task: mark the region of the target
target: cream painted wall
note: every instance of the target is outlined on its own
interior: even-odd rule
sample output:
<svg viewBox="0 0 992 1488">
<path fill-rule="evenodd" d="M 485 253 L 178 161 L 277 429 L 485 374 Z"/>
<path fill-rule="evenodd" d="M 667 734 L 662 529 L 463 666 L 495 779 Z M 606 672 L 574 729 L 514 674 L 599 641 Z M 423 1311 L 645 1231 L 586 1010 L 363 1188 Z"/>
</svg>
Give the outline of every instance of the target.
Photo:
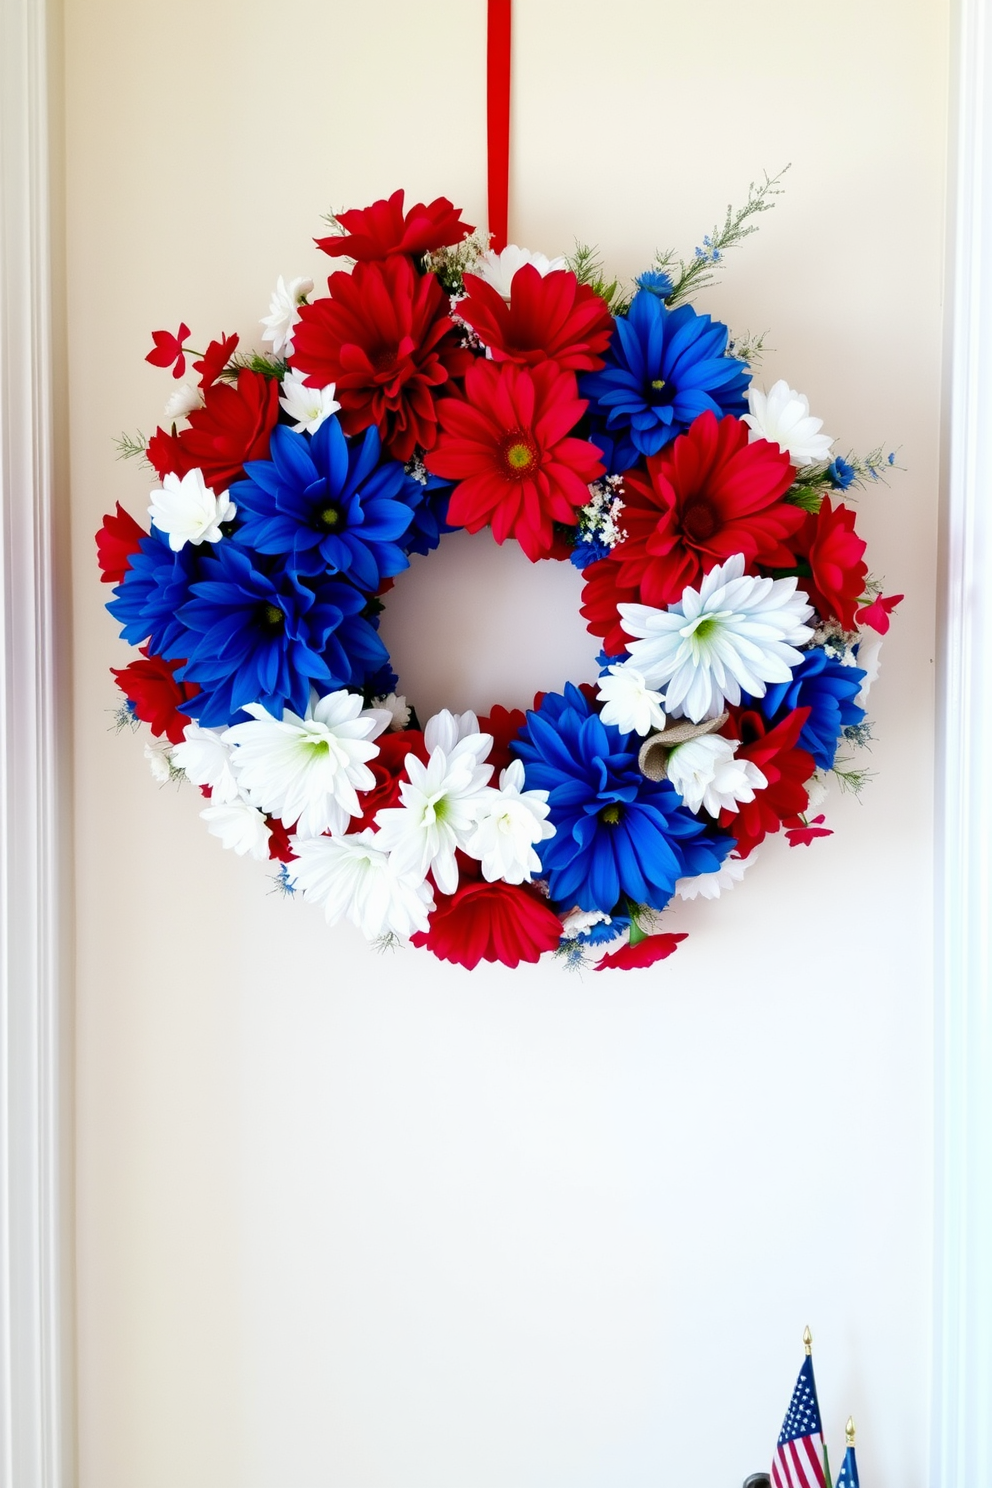
<svg viewBox="0 0 992 1488">
<path fill-rule="evenodd" d="M 863 799 L 830 802 L 836 835 L 806 852 L 772 845 L 748 882 L 726 901 L 679 912 L 692 935 L 673 962 L 626 978 L 570 977 L 554 966 L 467 974 L 412 951 L 381 959 L 355 934 L 269 892 L 264 868 L 227 856 L 201 827 L 194 794 L 154 786 L 137 740 L 112 733 L 110 665 L 124 664 L 93 568 L 92 531 L 116 498 L 141 513 L 148 481 L 133 465 L 113 463 L 112 435 L 155 422 L 167 380 L 142 362 L 150 328 L 188 320 L 195 344 L 224 328 L 251 337 L 276 275 L 327 271 L 309 241 L 327 207 L 362 204 L 402 183 L 416 200 L 446 192 L 479 222 L 484 202 L 483 0 L 346 5 L 336 0 L 66 0 L 72 461 L 75 548 L 79 931 L 78 1236 L 81 1488 L 731 1488 L 767 1462 L 800 1358 L 799 1332 L 813 1326 L 822 1405 L 835 1454 L 848 1410 L 858 1417 L 865 1488 L 922 1488 L 926 1480 L 930 1234 L 931 693 L 945 136 L 947 0 L 517 1 L 512 236 L 553 253 L 586 238 L 629 275 L 662 243 L 690 247 L 758 172 L 793 161 L 787 195 L 704 302 L 736 328 L 769 329 L 766 371 L 806 390 L 843 447 L 897 443 L 906 472 L 862 500 L 860 521 L 887 588 L 907 591 L 875 698 L 877 779 Z M 430 702 L 514 702 L 589 665 L 569 572 L 538 572 L 480 538 L 414 567 L 391 620 L 408 690 Z M 459 598 L 459 623 L 441 634 L 439 602 Z M 527 621 L 506 641 L 502 624 L 524 605 Z"/>
</svg>

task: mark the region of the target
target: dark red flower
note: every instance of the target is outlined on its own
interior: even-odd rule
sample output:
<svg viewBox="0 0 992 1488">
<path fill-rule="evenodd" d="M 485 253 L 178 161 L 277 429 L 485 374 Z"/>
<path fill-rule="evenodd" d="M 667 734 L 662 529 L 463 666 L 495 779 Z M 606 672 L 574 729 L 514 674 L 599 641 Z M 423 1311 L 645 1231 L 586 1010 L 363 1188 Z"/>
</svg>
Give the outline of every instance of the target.
<svg viewBox="0 0 992 1488">
<path fill-rule="evenodd" d="M 526 724 L 526 713 L 519 709 L 509 710 L 499 705 L 495 705 L 488 716 L 479 717 L 479 727 L 481 732 L 490 734 L 494 741 L 486 762 L 493 766 L 493 782 L 497 783 L 501 771 L 509 765 L 514 757 L 509 747 Z"/>
<path fill-rule="evenodd" d="M 172 744 L 182 743 L 184 730 L 191 716 L 183 711 L 183 706 L 199 692 L 198 684 L 177 681 L 174 672 L 185 664 L 181 659 L 171 662 L 142 650 L 144 654 L 121 669 L 111 668 L 117 684 L 132 705 L 135 716 L 150 725 L 153 735 L 165 735 Z"/>
<path fill-rule="evenodd" d="M 667 933 L 648 936 L 634 943 L 626 943 L 616 950 L 603 956 L 594 967 L 597 972 L 606 969 L 634 969 L 648 966 L 673 954 L 680 943 L 687 938 L 687 933 Z"/>
<path fill-rule="evenodd" d="M 603 637 L 606 652 L 613 656 L 622 654 L 631 638 L 621 627 L 618 606 L 622 603 L 640 603 L 640 591 L 635 587 L 621 586 L 619 566 L 608 557 L 591 564 L 584 572 L 585 583 L 581 613 L 591 634 Z"/>
<path fill-rule="evenodd" d="M 816 838 L 833 835 L 832 829 L 826 828 L 822 825 L 826 817 L 821 813 L 810 821 L 806 821 L 803 817 L 786 818 L 783 823 L 786 829 L 785 834 L 791 847 L 799 845 L 808 845 Z"/>
<path fill-rule="evenodd" d="M 130 556 L 138 550 L 141 539 L 148 534 L 117 501 L 115 514 L 107 514 L 96 536 L 98 563 L 102 573 L 102 582 L 116 584 L 122 583 Z"/>
<path fill-rule="evenodd" d="M 291 829 L 286 827 L 281 819 L 266 815 L 266 823 L 270 830 L 268 846 L 270 860 L 286 863 L 294 861 L 296 856 L 291 847 L 289 838 Z"/>
<path fill-rule="evenodd" d="M 856 623 L 859 628 L 870 627 L 883 636 L 890 628 L 890 615 L 903 599 L 903 594 L 887 597 L 878 596 L 869 604 L 858 609 L 856 613 Z"/>
<path fill-rule="evenodd" d="M 577 509 L 589 501 L 588 483 L 604 472 L 597 449 L 591 442 L 569 436 L 583 414 L 587 403 L 578 397 L 575 376 L 546 361 L 531 368 L 476 359 L 465 375 L 464 396 L 445 398 L 437 407 L 443 433 L 426 460 L 429 470 L 458 482 L 450 500 L 447 520 L 475 533 L 488 523 L 498 544 L 513 535 L 532 561 L 549 554 L 554 542 L 553 521 L 574 525 Z"/>
<path fill-rule="evenodd" d="M 361 816 L 352 820 L 348 831 L 355 832 L 374 826 L 375 814 L 382 808 L 400 805 L 400 784 L 406 779 L 405 770 L 406 756 L 411 753 L 426 764 L 428 758 L 422 731 L 409 729 L 385 733 L 378 738 L 379 754 L 368 762 L 368 767 L 375 777 L 375 786 L 358 794 L 359 803 L 363 810 Z"/>
<path fill-rule="evenodd" d="M 536 963 L 543 953 L 557 948 L 562 931 L 561 921 L 538 890 L 530 885 L 511 885 L 503 881 L 488 883 L 481 879 L 465 879 L 463 867 L 463 878 L 453 896 L 438 895 L 436 908 L 430 917 L 428 931 L 412 935 L 413 944 L 426 947 L 437 956 L 472 969 L 482 960 L 497 962 L 514 968 L 521 962 Z"/>
<path fill-rule="evenodd" d="M 239 343 L 239 337 L 236 333 L 229 336 L 222 333 L 220 341 L 210 341 L 202 358 L 193 362 L 193 369 L 200 373 L 200 385 L 203 389 L 215 382 L 233 355 Z"/>
<path fill-rule="evenodd" d="M 318 247 L 332 257 L 345 256 L 360 262 L 383 260 L 394 254 L 416 255 L 459 242 L 475 229 L 461 220 L 461 212 L 447 198 L 439 197 L 428 205 L 417 203 L 404 215 L 404 191 L 399 189 L 388 198 L 377 201 L 365 209 L 353 209 L 337 214 L 337 220 L 346 230 L 344 235 L 333 235 L 315 240 Z"/>
<path fill-rule="evenodd" d="M 474 357 L 460 345 L 448 312 L 448 301 L 434 275 L 418 276 L 407 258 L 395 257 L 383 263 L 358 263 L 353 273 L 335 273 L 327 280 L 331 296 L 300 307 L 300 321 L 294 329 L 293 367 L 305 373 L 308 386 L 321 387 L 334 382 L 344 431 L 353 435 L 375 423 L 388 452 L 400 461 L 410 459 L 416 445 L 430 449 L 437 434 L 436 390 L 464 372 Z"/>
<path fill-rule="evenodd" d="M 182 478 L 190 469 L 201 468 L 206 484 L 219 492 L 227 488 L 241 474 L 245 461 L 265 458 L 268 454 L 269 438 L 279 414 L 279 382 L 262 374 L 245 370 L 239 373 L 235 385 L 217 381 L 204 389 L 204 406 L 190 413 L 189 426 L 173 436 L 158 428 L 149 442 L 148 456 L 160 478 L 171 472 Z"/>
<path fill-rule="evenodd" d="M 848 631 L 855 629 L 857 603 L 863 594 L 868 569 L 862 558 L 867 544 L 854 532 L 855 513 L 842 504 L 833 509 L 829 498 L 825 497 L 818 514 L 807 516 L 798 549 L 806 555 L 812 574 L 812 578 L 799 580 L 808 593 L 810 601 L 823 619 L 834 618 Z"/>
<path fill-rule="evenodd" d="M 629 470 L 624 478 L 622 524 L 627 538 L 613 549 L 608 560 L 619 564 L 621 585 L 639 590 L 639 602 L 659 608 L 678 601 L 687 585 L 697 587 L 707 571 L 736 553 L 744 554 L 748 574 L 758 565 L 781 569 L 795 566 L 796 558 L 788 540 L 804 526 L 805 512 L 781 499 L 791 486 L 795 474 L 787 454 L 762 439 L 749 444 L 747 427 L 736 417 L 718 418 L 709 410 L 696 419 L 687 431 L 646 462 L 646 469 Z"/>
<path fill-rule="evenodd" d="M 152 332 L 154 345 L 152 351 L 147 354 L 145 360 L 153 365 L 165 368 L 172 367 L 174 378 L 179 379 L 184 375 L 186 365 L 183 344 L 190 333 L 190 329 L 185 323 L 181 323 L 176 335 L 162 330 Z"/>
<path fill-rule="evenodd" d="M 494 287 L 474 274 L 466 274 L 465 283 L 469 293 L 458 305 L 458 316 L 474 329 L 497 362 L 507 360 L 533 365 L 548 358 L 564 370 L 587 371 L 600 369 L 605 363 L 601 354 L 609 345 L 614 324 L 607 303 L 588 286 L 578 284 L 575 274 L 564 269 L 542 276 L 532 264 L 526 264 L 513 276 L 509 305 Z"/>
<path fill-rule="evenodd" d="M 771 730 L 758 711 L 735 709 L 721 733 L 742 741 L 736 758 L 750 760 L 762 773 L 768 782 L 766 788 L 757 790 L 753 802 L 741 804 L 739 812 L 722 811 L 719 820 L 720 826 L 729 830 L 737 840 L 737 853 L 744 858 L 768 835 L 778 831 L 783 821 L 802 814 L 808 806 L 807 783 L 815 770 L 815 760 L 806 750 L 796 746 L 811 709 L 798 707 Z"/>
</svg>

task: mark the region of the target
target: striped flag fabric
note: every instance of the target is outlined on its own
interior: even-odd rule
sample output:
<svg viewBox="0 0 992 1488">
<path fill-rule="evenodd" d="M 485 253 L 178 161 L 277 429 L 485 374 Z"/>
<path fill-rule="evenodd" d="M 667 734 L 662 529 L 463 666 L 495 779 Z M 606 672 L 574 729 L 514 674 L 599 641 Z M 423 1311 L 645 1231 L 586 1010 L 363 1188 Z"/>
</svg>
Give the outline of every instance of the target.
<svg viewBox="0 0 992 1488">
<path fill-rule="evenodd" d="M 824 1452 L 822 1428 L 814 1379 L 811 1355 L 808 1351 L 799 1374 L 778 1440 L 771 1476 L 774 1488 L 828 1488 L 824 1468 Z"/>
</svg>

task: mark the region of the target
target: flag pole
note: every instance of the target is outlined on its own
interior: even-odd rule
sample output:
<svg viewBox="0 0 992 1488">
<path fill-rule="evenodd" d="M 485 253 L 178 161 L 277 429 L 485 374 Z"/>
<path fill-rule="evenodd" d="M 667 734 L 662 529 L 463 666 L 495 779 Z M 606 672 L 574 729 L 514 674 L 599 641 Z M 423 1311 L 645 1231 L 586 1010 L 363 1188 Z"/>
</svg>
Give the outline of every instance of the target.
<svg viewBox="0 0 992 1488">
<path fill-rule="evenodd" d="M 833 1488 L 827 1445 L 821 1434 L 823 1462 L 825 1481 L 825 1488 Z M 808 1325 L 804 1328 L 803 1337 L 803 1343 L 806 1356 L 812 1358 L 812 1334 Z"/>
<path fill-rule="evenodd" d="M 856 1439 L 855 1424 L 852 1417 L 849 1416 L 845 1429 L 845 1434 L 846 1446 L 850 1448 L 856 1446 Z"/>
<path fill-rule="evenodd" d="M 803 1343 L 806 1356 L 811 1356 L 812 1352 L 812 1335 L 808 1326 L 806 1326 L 803 1333 Z"/>
</svg>

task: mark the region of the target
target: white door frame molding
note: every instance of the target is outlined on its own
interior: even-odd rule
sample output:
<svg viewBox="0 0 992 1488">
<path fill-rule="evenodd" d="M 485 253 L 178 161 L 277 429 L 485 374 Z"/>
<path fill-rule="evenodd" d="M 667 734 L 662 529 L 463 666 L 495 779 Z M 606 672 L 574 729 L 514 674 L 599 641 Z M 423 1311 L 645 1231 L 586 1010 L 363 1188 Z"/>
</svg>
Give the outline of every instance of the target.
<svg viewBox="0 0 992 1488">
<path fill-rule="evenodd" d="M 935 1049 L 936 1183 L 934 1381 L 931 1481 L 940 1488 L 973 1488 L 992 1482 L 992 1122 L 992 685 L 992 20 L 986 0 L 957 0 L 951 92 L 952 137 L 945 480 L 938 697 L 937 885 L 938 889 Z"/>
<path fill-rule="evenodd" d="M 69 691 L 61 607 L 69 591 L 64 564 L 65 512 L 60 503 L 60 433 L 63 417 L 59 257 L 52 240 L 60 242 L 61 77 L 58 15 L 47 0 L 0 0 L 0 627 L 3 643 L 0 664 L 0 1483 L 5 1488 L 69 1488 L 74 1479 L 71 1302 L 71 1062 L 69 976 L 71 962 L 69 806 L 60 741 L 69 723 Z"/>
</svg>

